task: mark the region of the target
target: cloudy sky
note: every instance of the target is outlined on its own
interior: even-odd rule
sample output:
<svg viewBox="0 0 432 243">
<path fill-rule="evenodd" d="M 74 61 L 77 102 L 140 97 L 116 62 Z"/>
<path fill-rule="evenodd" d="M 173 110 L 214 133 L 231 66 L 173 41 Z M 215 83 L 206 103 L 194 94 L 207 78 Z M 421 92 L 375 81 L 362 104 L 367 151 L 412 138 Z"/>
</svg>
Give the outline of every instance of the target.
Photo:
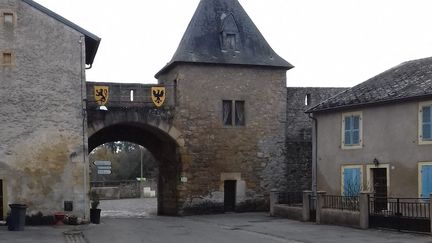
<svg viewBox="0 0 432 243">
<path fill-rule="evenodd" d="M 287 73 L 287 86 L 344 87 L 355 85 L 393 66 L 409 60 L 432 56 L 432 1 L 427 0 L 266 0 L 239 0 L 267 40 L 277 53 L 296 67 Z M 171 58 L 200 0 L 124 0 L 120 1 L 108 0 L 36 0 L 36 1 L 102 38 L 101 44 L 92 69 L 87 72 L 88 81 L 155 83 L 154 76 Z"/>
</svg>

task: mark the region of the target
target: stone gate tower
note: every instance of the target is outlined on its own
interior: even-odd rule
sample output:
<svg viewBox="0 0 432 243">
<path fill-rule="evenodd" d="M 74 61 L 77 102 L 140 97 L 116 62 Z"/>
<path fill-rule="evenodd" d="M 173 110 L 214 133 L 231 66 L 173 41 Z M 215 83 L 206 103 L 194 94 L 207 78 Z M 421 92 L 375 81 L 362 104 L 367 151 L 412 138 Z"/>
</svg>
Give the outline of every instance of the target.
<svg viewBox="0 0 432 243">
<path fill-rule="evenodd" d="M 228 211 L 261 210 L 268 206 L 268 194 L 271 188 L 284 189 L 286 180 L 286 169 L 284 164 L 285 150 L 286 92 L 286 71 L 294 67 L 274 52 L 237 0 L 201 0 L 197 9 L 171 61 L 155 75 L 159 83 L 175 87 L 175 115 L 173 123 L 182 133 L 184 144 L 178 147 L 181 159 L 179 184 L 177 188 L 179 214 L 198 213 L 202 210 Z"/>
</svg>

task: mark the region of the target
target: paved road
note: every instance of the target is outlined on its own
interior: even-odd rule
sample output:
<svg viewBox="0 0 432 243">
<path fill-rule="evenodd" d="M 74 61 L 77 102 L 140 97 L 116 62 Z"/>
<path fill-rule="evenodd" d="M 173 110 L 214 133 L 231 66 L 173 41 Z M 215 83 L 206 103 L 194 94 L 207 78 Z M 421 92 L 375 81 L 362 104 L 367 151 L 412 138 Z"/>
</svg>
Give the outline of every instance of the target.
<svg viewBox="0 0 432 243">
<path fill-rule="evenodd" d="M 264 243 L 283 242 L 287 243 L 316 242 L 324 243 L 345 242 L 351 243 L 364 242 L 394 243 L 401 242 L 432 242 L 432 236 L 375 230 L 359 230 L 351 228 L 303 223 L 290 220 L 270 217 L 265 213 L 245 213 L 243 214 L 232 214 L 180 217 L 168 217 L 148 216 L 144 218 L 115 218 L 109 217 L 101 219 L 101 224 L 97 225 L 50 227 L 28 227 L 22 232 L 9 232 L 6 227 L 0 227 L 0 242 L 15 243 L 124 243 L 137 243 L 141 242 L 150 243 L 168 243 L 172 242 L 179 243 L 188 242 L 195 243 Z M 69 234 L 63 235 L 64 231 Z"/>
<path fill-rule="evenodd" d="M 312 242 L 332 243 L 337 242 L 347 242 L 351 243 L 362 242 L 394 243 L 401 242 L 432 242 L 432 236 L 375 230 L 360 230 L 351 228 L 303 223 L 290 220 L 270 217 L 265 213 L 247 213 L 243 214 L 232 214 L 183 217 L 151 217 L 138 219 L 130 218 L 115 219 L 111 218 L 105 218 L 100 225 L 91 225 L 83 231 L 90 243 L 116 243 L 131 242 L 166 243 L 174 242 L 179 243 L 186 242 L 209 243 L 243 243 L 284 242 L 289 243 Z"/>
</svg>

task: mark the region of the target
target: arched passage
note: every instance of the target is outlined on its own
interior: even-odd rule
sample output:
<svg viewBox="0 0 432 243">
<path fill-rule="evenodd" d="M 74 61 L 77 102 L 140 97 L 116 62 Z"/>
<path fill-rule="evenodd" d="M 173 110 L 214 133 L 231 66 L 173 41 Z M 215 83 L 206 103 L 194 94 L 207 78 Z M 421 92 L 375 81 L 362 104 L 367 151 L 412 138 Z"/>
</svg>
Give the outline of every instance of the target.
<svg viewBox="0 0 432 243">
<path fill-rule="evenodd" d="M 158 199 L 158 214 L 163 215 L 176 215 L 178 211 L 177 208 L 178 203 L 177 186 L 180 169 L 180 156 L 178 150 L 178 144 L 170 135 L 160 129 L 150 125 L 136 122 L 126 122 L 111 125 L 103 128 L 94 133 L 89 136 L 88 141 L 89 151 L 91 151 L 100 145 L 111 142 L 120 141 L 126 141 L 138 144 L 148 149 L 159 162 Z"/>
</svg>

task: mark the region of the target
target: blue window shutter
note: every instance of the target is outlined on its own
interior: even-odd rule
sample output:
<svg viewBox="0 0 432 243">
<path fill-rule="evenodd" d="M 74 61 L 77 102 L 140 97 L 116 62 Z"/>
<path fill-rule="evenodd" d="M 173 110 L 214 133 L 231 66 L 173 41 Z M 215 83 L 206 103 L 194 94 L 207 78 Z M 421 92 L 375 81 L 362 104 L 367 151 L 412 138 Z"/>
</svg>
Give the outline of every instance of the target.
<svg viewBox="0 0 432 243">
<path fill-rule="evenodd" d="M 422 198 L 429 198 L 432 191 L 432 165 L 423 165 L 421 171 L 421 178 L 422 182 L 421 195 Z"/>
<path fill-rule="evenodd" d="M 355 130 L 357 131 L 353 131 L 352 134 L 352 144 L 359 144 L 360 142 L 359 130 Z"/>
<path fill-rule="evenodd" d="M 353 123 L 353 130 L 359 130 L 360 128 L 360 116 L 354 116 L 352 117 Z"/>
<path fill-rule="evenodd" d="M 431 106 L 427 106 L 423 107 L 423 123 L 427 123 L 431 122 Z"/>
<path fill-rule="evenodd" d="M 361 172 L 360 168 L 345 168 L 343 174 L 344 172 L 344 191 L 343 195 L 346 196 L 356 196 L 360 193 L 361 185 Z"/>
<path fill-rule="evenodd" d="M 350 131 L 351 129 L 351 118 L 352 118 L 351 116 L 347 116 L 346 118 L 345 116 L 345 131 Z"/>
<path fill-rule="evenodd" d="M 422 135 L 424 140 L 430 140 L 432 139 L 431 128 L 431 124 L 423 124 L 423 133 Z"/>
<path fill-rule="evenodd" d="M 351 143 L 351 132 L 349 131 L 345 131 L 344 144 L 346 145 L 350 145 Z"/>
<path fill-rule="evenodd" d="M 344 144 L 347 145 L 351 145 L 352 143 L 352 116 L 346 116 L 345 119 L 345 129 L 344 133 L 345 139 Z"/>
<path fill-rule="evenodd" d="M 432 117 L 431 106 L 426 106 L 422 108 L 423 115 L 422 113 L 423 120 L 422 118 L 422 134 L 423 140 L 432 140 Z"/>
</svg>

